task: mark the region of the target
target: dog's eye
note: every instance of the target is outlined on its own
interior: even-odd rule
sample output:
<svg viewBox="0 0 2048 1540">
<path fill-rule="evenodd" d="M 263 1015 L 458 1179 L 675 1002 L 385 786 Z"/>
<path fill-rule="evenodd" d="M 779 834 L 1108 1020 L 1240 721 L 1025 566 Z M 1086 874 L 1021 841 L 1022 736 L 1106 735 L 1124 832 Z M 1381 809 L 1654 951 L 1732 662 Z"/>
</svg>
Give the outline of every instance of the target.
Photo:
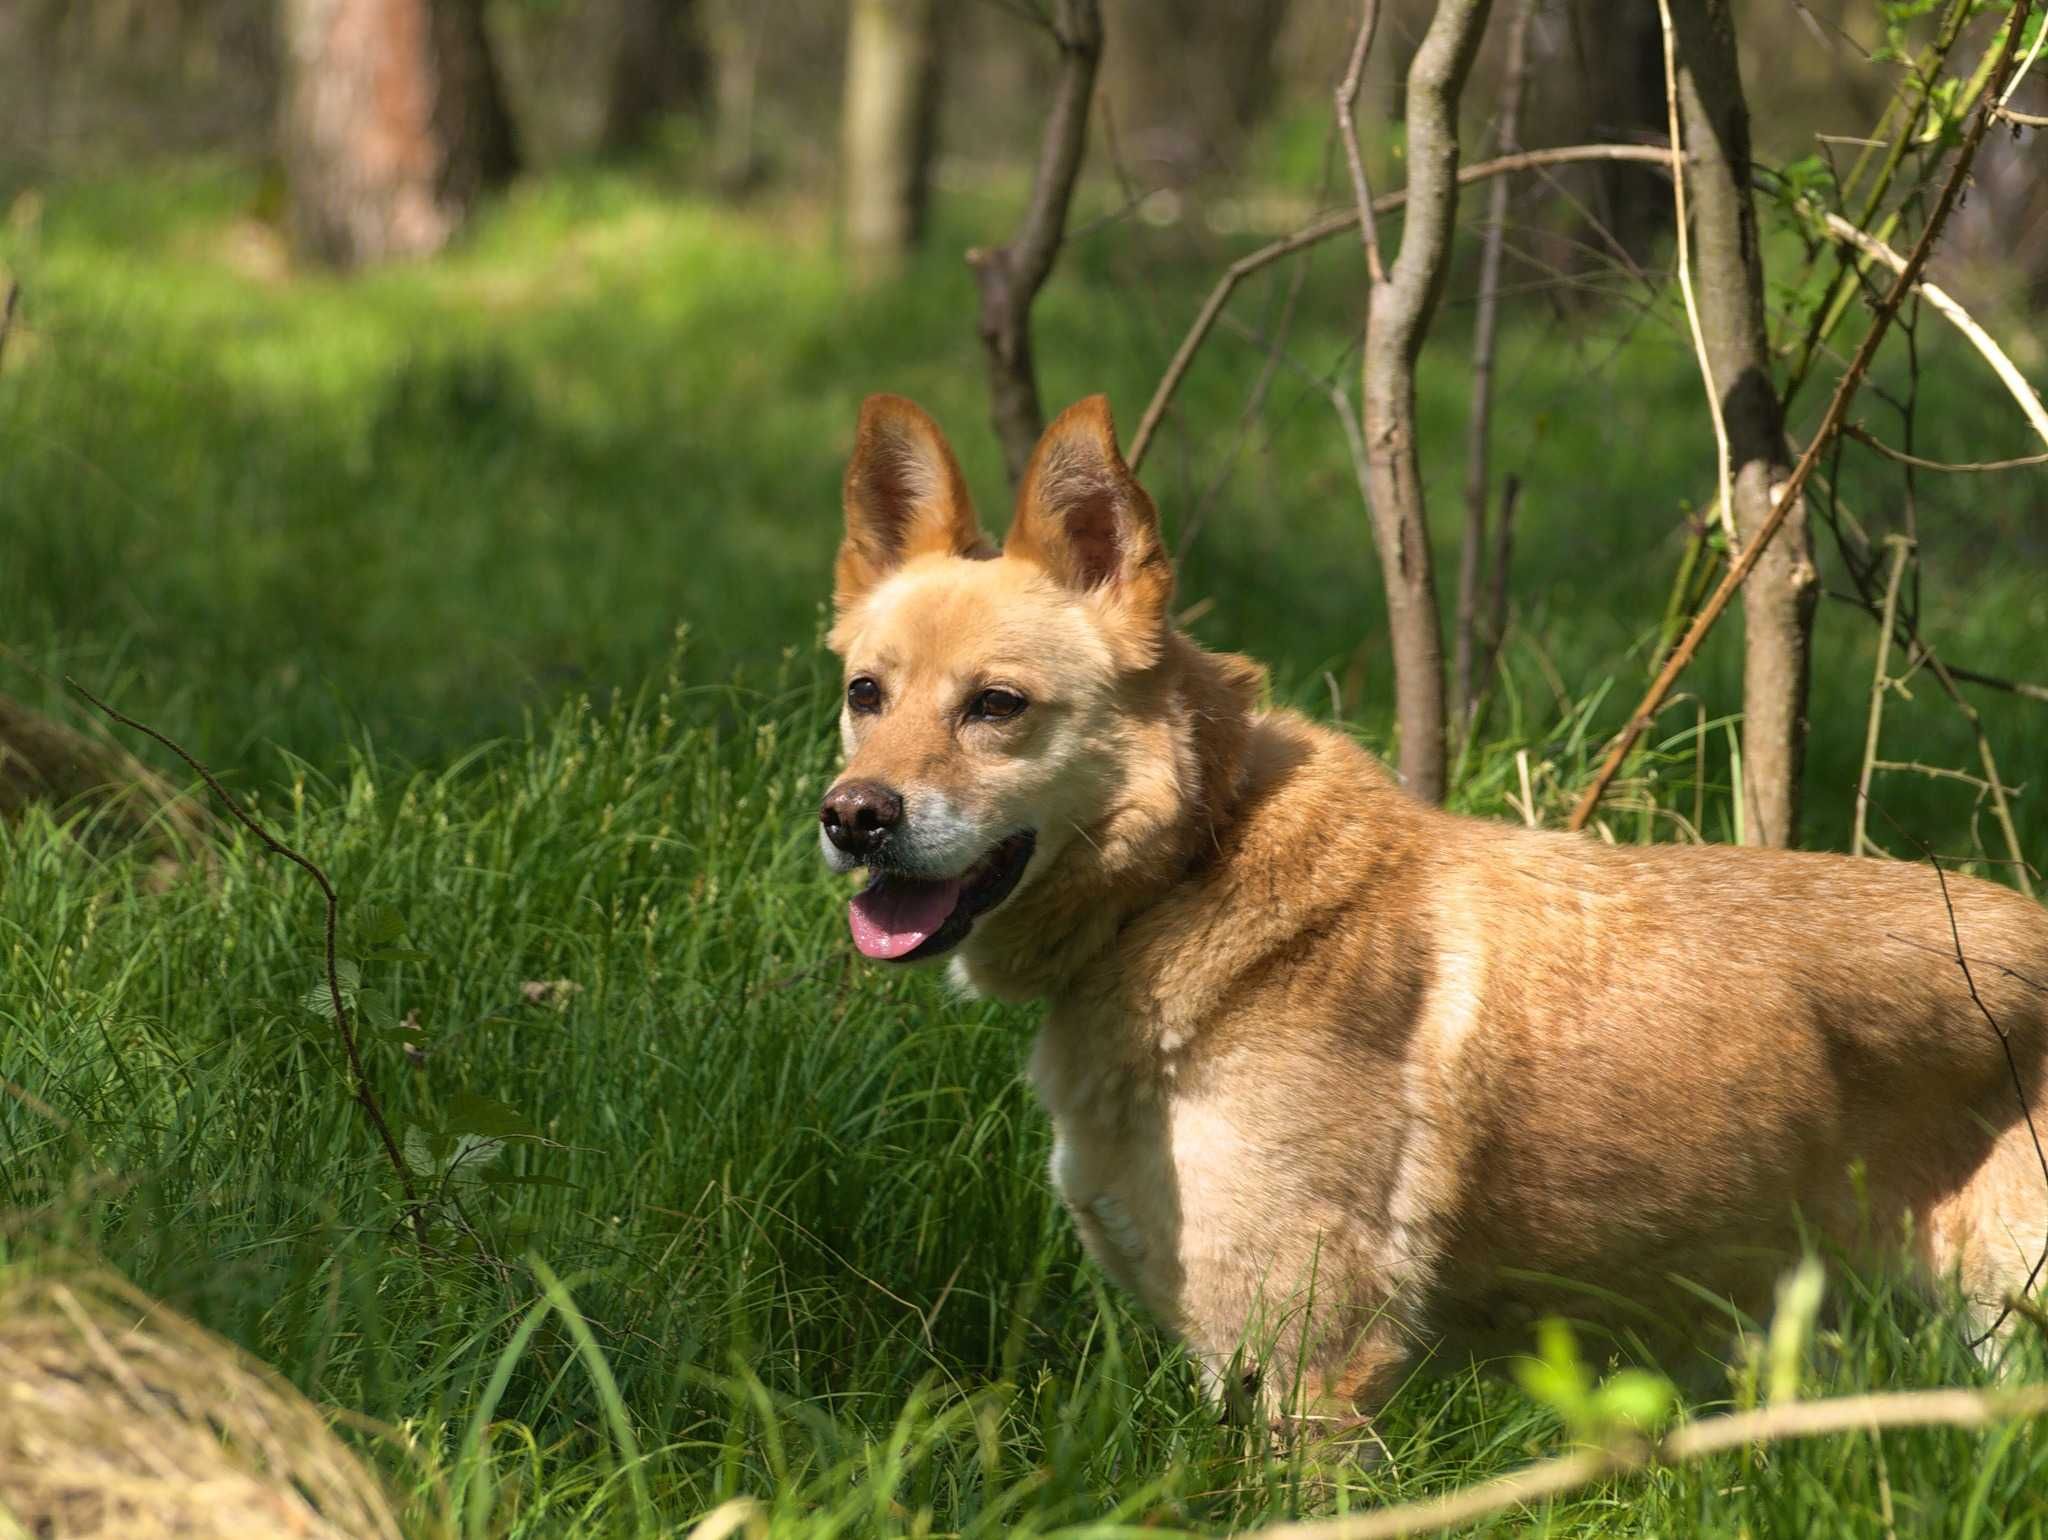
<svg viewBox="0 0 2048 1540">
<path fill-rule="evenodd" d="M 1026 708 L 1027 701 L 1020 693 L 1002 688 L 991 688 L 981 692 L 971 704 L 969 715 L 976 719 L 1001 721 L 1016 717 Z"/>
<path fill-rule="evenodd" d="M 882 696 L 880 688 L 876 681 L 866 675 L 854 679 L 848 684 L 846 695 L 849 706 L 856 712 L 868 713 L 879 710 Z"/>
</svg>

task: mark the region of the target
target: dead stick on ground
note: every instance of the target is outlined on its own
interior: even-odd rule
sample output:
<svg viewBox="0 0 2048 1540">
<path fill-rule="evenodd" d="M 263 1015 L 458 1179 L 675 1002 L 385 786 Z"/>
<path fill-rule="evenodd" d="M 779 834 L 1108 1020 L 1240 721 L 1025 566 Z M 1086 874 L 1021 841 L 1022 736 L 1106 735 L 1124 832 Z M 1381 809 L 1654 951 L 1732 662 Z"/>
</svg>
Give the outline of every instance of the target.
<svg viewBox="0 0 2048 1540">
<path fill-rule="evenodd" d="M 1687 1462 L 1760 1444 L 1907 1427 L 1985 1428 L 1999 1421 L 2048 1415 L 2048 1386 L 2004 1392 L 1945 1390 L 1873 1394 L 1774 1406 L 1753 1412 L 1714 1417 L 1686 1425 L 1652 1443 L 1577 1451 L 1437 1498 L 1334 1519 L 1284 1524 L 1258 1531 L 1261 1540 L 1392 1540 L 1452 1529 L 1494 1514 L 1556 1497 L 1612 1475 Z"/>
<path fill-rule="evenodd" d="M 1986 102 L 1973 116 L 1954 163 L 1905 267 L 1878 305 L 1870 327 L 1840 379 L 1819 426 L 1791 474 L 1778 490 L 1773 510 L 1736 557 L 1622 730 L 1568 820 L 1570 830 L 1583 830 L 1631 750 L 1652 721 L 1670 691 L 1801 496 L 1803 488 L 1838 429 L 1898 309 L 1911 290 L 1951 212 L 1993 115 L 1988 101 L 2010 69 L 2032 0 L 2016 0 L 2009 17 L 2005 42 Z"/>
<path fill-rule="evenodd" d="M 1329 214 L 1233 262 L 1218 280 L 1168 365 L 1132 437 L 1127 463 L 1133 471 L 1139 468 L 1174 395 L 1232 293 L 1242 280 L 1284 258 L 1353 228 L 1361 220 L 1356 207 Z M 1603 161 L 1633 162 L 1668 168 L 1669 151 L 1661 147 L 1623 144 L 1586 144 L 1529 151 L 1496 158 L 1458 169 L 1457 180 L 1461 186 L 1512 173 L 1574 163 Z M 1370 208 L 1377 215 L 1404 208 L 1408 196 L 1406 189 L 1375 197 Z"/>
<path fill-rule="evenodd" d="M 409 1206 L 415 1230 L 423 1244 L 426 1239 L 425 1219 L 412 1178 L 389 1124 L 369 1082 L 347 1011 L 338 973 L 337 938 L 339 904 L 337 893 L 323 869 L 303 854 L 279 841 L 241 807 L 209 770 L 180 745 L 157 730 L 114 709 L 73 678 L 66 675 L 66 684 L 110 719 L 150 737 L 178 756 L 199 776 L 230 814 L 270 852 L 283 857 L 305 870 L 319 886 L 325 902 L 325 966 L 331 1009 L 353 1080 L 353 1096 L 368 1117 L 385 1150 Z"/>
</svg>

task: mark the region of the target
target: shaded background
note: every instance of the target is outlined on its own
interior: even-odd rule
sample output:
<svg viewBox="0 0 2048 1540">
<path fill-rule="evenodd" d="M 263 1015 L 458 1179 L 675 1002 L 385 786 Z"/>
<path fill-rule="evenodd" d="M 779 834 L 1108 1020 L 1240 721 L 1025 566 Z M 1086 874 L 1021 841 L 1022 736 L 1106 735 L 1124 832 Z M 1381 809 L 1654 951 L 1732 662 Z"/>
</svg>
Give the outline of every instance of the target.
<svg viewBox="0 0 2048 1540">
<path fill-rule="evenodd" d="M 24 290 L 0 388 L 0 624 L 16 695 L 59 710 L 50 677 L 68 668 L 121 689 L 205 756 L 268 777 L 281 750 L 330 766 L 353 744 L 437 764 L 571 690 L 636 686 L 686 626 L 695 667 L 711 678 L 814 646 L 854 408 L 872 388 L 911 393 L 941 416 L 996 526 L 1004 511 L 963 251 L 1013 227 L 1057 60 L 1029 0 L 940 4 L 936 149 L 927 226 L 906 272 L 857 284 L 843 235 L 842 103 L 848 7 L 791 0 L 493 0 L 483 11 L 524 167 L 439 257 L 335 277 L 293 255 L 286 222 L 278 8 L 267 0 L 0 0 L 0 259 Z M 1512 210 L 1494 464 L 1523 483 L 1503 732 L 1533 732 L 1604 690 L 1632 697 L 1689 523 L 1711 480 L 1711 442 L 1668 270 L 1668 187 L 1639 168 L 1577 169 L 1519 183 Z M 1231 257 L 1346 197 L 1329 164 L 1329 97 L 1355 18 L 1335 0 L 1109 6 L 1107 50 L 1073 235 L 1038 309 L 1038 354 L 1048 406 L 1106 388 L 1128 432 L 1208 283 Z M 1290 265 L 1250 282 L 1200 359 L 1146 471 L 1182 558 L 1182 600 L 1201 639 L 1270 660 L 1279 695 L 1385 733 L 1391 699 L 1379 577 L 1324 380 L 1352 388 L 1364 295 L 1355 246 L 1339 240 Z M 1839 486 L 1864 522 L 1881 529 L 1918 498 L 1929 632 L 1966 666 L 2031 677 L 2048 620 L 2042 572 L 2048 472 L 1918 481 L 1851 448 Z M 1852 156 L 1897 78 L 1875 6 L 1823 0 L 1741 7 L 1745 74 L 1762 164 Z M 1537 10 L 1523 144 L 1662 137 L 1664 111 L 1654 9 L 1557 0 Z M 1942 274 L 2034 370 L 2048 212 L 2031 135 L 1998 133 L 1943 254 Z M 1868 620 L 1824 607 L 1817 644 L 1808 842 L 1842 843 L 1867 691 Z M 1922 329 L 1914 447 L 1956 460 L 2025 453 L 2027 435 L 1978 362 L 1932 325 Z M 1476 250 L 1462 250 L 1422 373 L 1424 466 L 1450 581 Z M 1399 81 L 1427 8 L 1387 5 L 1359 119 L 1376 187 L 1400 185 Z M 2047 709 L 1991 697 L 2012 780 L 2048 761 Z M 1969 762 L 1961 724 L 1902 701 L 1893 722 L 1930 760 Z M 1912 785 L 1898 792 L 1935 838 L 1968 837 L 1968 792 Z M 1711 720 L 1739 709 L 1732 623 L 1692 679 Z M 1467 156 L 1484 144 L 1498 91 L 1498 24 L 1465 97 Z M 1802 253 L 1784 230 L 1770 236 L 1771 281 L 1796 280 Z M 1899 416 L 1873 391 L 1856 414 L 1897 440 Z M 1898 345 L 1877 374 L 1895 403 L 1910 393 Z M 1287 320 L 1286 361 L 1261 342 Z M 2048 826 L 2021 800 L 2030 840 Z"/>
</svg>

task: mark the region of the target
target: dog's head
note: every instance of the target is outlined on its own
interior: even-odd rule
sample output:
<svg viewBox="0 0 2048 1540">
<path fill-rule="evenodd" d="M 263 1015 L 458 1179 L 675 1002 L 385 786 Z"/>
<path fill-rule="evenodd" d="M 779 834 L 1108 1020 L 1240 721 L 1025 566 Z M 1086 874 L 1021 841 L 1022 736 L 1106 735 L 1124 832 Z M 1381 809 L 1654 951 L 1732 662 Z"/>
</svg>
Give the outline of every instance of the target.
<svg viewBox="0 0 2048 1540">
<path fill-rule="evenodd" d="M 867 867 L 873 878 L 850 906 L 856 946 L 871 958 L 921 962 L 957 948 L 981 922 L 1034 884 L 1075 839 L 1087 840 L 1113 802 L 1132 798 L 1134 721 L 1170 642 L 1171 565 L 1160 541 L 1156 512 L 1119 455 L 1106 401 L 1097 395 L 1066 410 L 1045 433 L 1022 480 L 1013 523 L 999 555 L 982 534 L 955 458 L 933 420 L 904 398 L 874 395 L 865 403 L 844 484 L 845 534 L 837 559 L 832 647 L 846 663 L 841 728 L 847 761 L 819 813 L 825 858 L 838 871 Z M 1170 753 L 1152 778 L 1174 780 Z"/>
</svg>

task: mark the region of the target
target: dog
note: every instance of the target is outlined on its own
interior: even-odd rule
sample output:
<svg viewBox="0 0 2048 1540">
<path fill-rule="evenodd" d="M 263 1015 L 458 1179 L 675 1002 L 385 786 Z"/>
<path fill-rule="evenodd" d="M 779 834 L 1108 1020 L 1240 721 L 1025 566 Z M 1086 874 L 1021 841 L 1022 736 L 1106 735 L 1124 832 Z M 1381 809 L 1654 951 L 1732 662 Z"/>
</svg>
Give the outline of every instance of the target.
<svg viewBox="0 0 2048 1540">
<path fill-rule="evenodd" d="M 1535 1320 L 1561 1312 L 1653 1345 L 1729 1311 L 1762 1312 L 1785 1262 L 1820 1242 L 1960 1285 L 1980 1323 L 2030 1282 L 2048 1241 L 2048 1175 L 2022 1104 L 2048 1115 L 2048 912 L 2003 886 L 1910 863 L 1696 844 L 1630 847 L 1455 815 L 1415 800 L 1352 739 L 1285 709 L 1260 709 L 1264 672 L 1247 658 L 1204 651 L 1173 625 L 1173 573 L 1152 502 L 1122 461 L 1105 398 L 1084 399 L 1050 424 L 1030 460 L 1000 552 L 984 537 L 948 441 L 913 402 L 877 395 L 864 404 L 847 473 L 829 645 L 844 660 L 843 772 L 823 798 L 819 834 L 830 867 L 870 874 L 848 909 L 858 951 L 895 965 L 948 959 L 957 983 L 986 997 L 1046 1003 L 1029 1074 L 1053 1124 L 1052 1178 L 1092 1258 L 1184 1342 L 1212 1392 L 1277 1417 L 1368 1419 L 1425 1353 L 1526 1351 Z"/>
</svg>

